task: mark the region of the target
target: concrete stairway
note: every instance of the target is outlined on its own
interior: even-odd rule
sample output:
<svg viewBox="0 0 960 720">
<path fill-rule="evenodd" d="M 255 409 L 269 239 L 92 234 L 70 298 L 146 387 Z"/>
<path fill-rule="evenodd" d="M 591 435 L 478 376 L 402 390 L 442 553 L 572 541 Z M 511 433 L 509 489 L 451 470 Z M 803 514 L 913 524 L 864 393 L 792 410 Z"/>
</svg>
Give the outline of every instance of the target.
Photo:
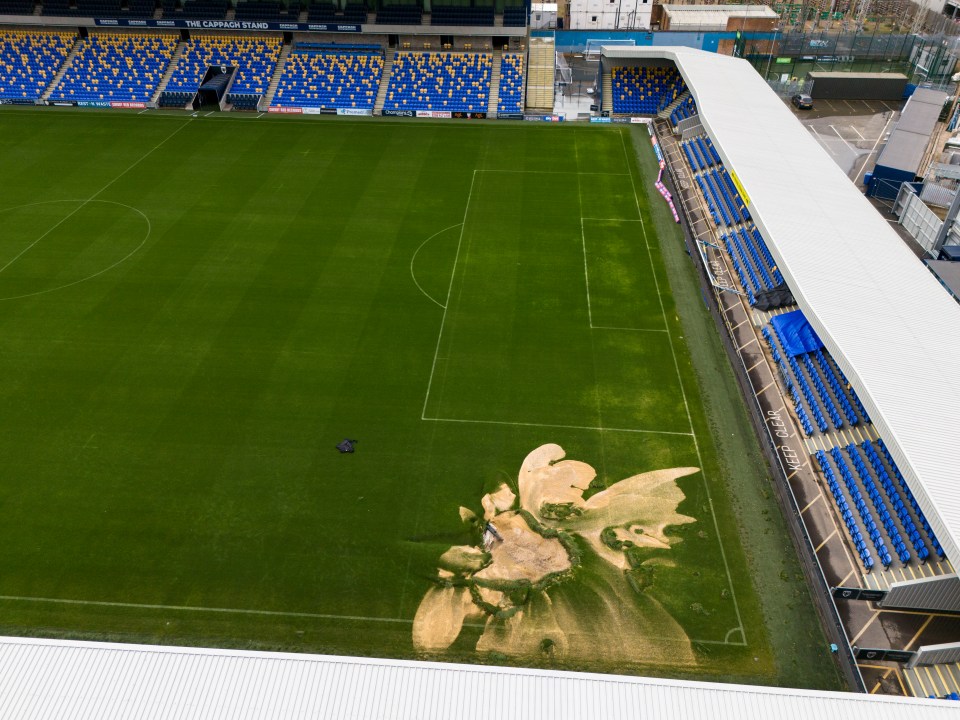
<svg viewBox="0 0 960 720">
<path fill-rule="evenodd" d="M 158 86 L 151 98 L 151 103 L 155 105 L 166 88 L 178 65 L 180 58 L 186 47 L 186 42 L 179 41 L 172 56 L 167 68 L 164 73 Z"/>
<path fill-rule="evenodd" d="M 659 112 L 657 117 L 667 119 L 675 109 L 688 98 L 690 94 L 689 91 L 685 91 L 679 96 L 663 110 Z"/>
<path fill-rule="evenodd" d="M 602 77 L 602 99 L 601 110 L 612 114 L 613 108 L 613 103 L 612 76 L 610 72 L 605 72 Z"/>
<path fill-rule="evenodd" d="M 387 50 L 377 95 L 373 112 L 374 115 L 381 115 L 386 98 L 391 76 L 393 62 L 396 54 L 396 50 Z"/>
<path fill-rule="evenodd" d="M 554 104 L 554 77 L 556 61 L 554 38 L 531 38 L 527 58 L 527 66 L 526 107 L 552 112 Z"/>
<path fill-rule="evenodd" d="M 59 69 L 50 83 L 42 94 L 41 99 L 44 101 L 48 100 L 54 90 L 62 80 L 73 60 L 79 53 L 83 46 L 83 41 L 78 37 L 75 41 L 73 46 Z"/>
<path fill-rule="evenodd" d="M 494 49 L 491 69 L 489 99 L 487 113 L 488 118 L 495 118 L 497 113 L 499 98 L 499 91 L 502 57 L 502 51 L 499 47 Z"/>
<path fill-rule="evenodd" d="M 283 45 L 266 93 L 258 105 L 258 109 L 265 110 L 270 107 L 280 82 L 287 59 L 293 47 L 292 43 Z"/>
</svg>

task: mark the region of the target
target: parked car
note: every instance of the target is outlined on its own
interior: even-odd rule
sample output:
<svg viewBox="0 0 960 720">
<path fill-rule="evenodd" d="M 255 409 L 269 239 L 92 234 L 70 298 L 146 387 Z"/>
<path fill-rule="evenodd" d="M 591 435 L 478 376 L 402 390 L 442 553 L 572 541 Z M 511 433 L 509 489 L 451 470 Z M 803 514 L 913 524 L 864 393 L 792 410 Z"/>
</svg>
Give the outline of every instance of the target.
<svg viewBox="0 0 960 720">
<path fill-rule="evenodd" d="M 813 100 L 809 95 L 800 94 L 792 96 L 791 101 L 793 105 L 802 110 L 808 110 L 813 108 Z"/>
</svg>

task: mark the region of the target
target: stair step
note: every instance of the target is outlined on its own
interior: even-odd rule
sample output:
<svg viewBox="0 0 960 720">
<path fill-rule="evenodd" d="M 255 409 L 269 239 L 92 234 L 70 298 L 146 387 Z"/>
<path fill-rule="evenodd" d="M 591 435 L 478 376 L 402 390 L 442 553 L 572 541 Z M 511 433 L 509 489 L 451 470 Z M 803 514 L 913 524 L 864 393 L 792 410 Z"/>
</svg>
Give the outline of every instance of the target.
<svg viewBox="0 0 960 720">
<path fill-rule="evenodd" d="M 73 46 L 61 66 L 58 70 L 53 79 L 41 96 L 42 101 L 48 100 L 67 72 L 75 57 L 79 54 L 80 50 L 83 46 L 83 40 L 77 36 Z"/>
<path fill-rule="evenodd" d="M 388 50 L 385 58 L 383 70 L 381 75 L 380 84 L 373 112 L 374 115 L 381 115 L 386 98 L 391 77 L 392 67 L 396 54 L 396 50 Z"/>
<path fill-rule="evenodd" d="M 290 43 L 283 46 L 268 87 L 267 93 L 261 100 L 257 109 L 264 110 L 270 107 L 282 77 L 286 62 L 292 50 L 293 45 Z"/>
<path fill-rule="evenodd" d="M 177 67 L 180 59 L 186 47 L 185 41 L 179 41 L 172 57 L 157 89 L 152 97 L 152 104 L 156 105 L 160 97 L 165 90 Z"/>
<path fill-rule="evenodd" d="M 498 109 L 499 101 L 499 89 L 502 61 L 502 51 L 499 47 L 494 49 L 493 58 L 491 65 L 490 86 L 488 101 L 487 118 L 495 118 Z"/>
</svg>

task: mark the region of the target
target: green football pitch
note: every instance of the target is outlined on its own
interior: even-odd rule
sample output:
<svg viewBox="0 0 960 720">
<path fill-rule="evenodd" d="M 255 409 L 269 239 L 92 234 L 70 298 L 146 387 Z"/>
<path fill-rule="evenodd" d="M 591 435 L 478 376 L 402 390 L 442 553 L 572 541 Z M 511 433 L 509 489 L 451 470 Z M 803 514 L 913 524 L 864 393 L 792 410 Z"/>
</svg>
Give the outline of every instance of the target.
<svg viewBox="0 0 960 720">
<path fill-rule="evenodd" d="M 0 466 L 0 632 L 606 670 L 829 687 L 837 681 L 815 618 L 730 374 L 677 232 L 651 186 L 657 169 L 644 128 L 268 118 L 15 110 L 0 112 Z M 694 660 L 663 664 L 665 639 L 648 627 L 629 660 L 557 654 L 548 642 L 537 655 L 478 650 L 485 623 L 469 620 L 446 650 L 423 652 L 410 639 L 419 605 L 440 580 L 438 558 L 452 546 L 478 546 L 480 526 L 461 519 L 461 505 L 482 516 L 481 498 L 505 483 L 513 492 L 526 454 L 549 442 L 598 471 L 584 498 L 634 475 L 671 468 L 697 468 L 677 481 L 683 522 L 663 529 L 670 546 L 644 554 L 630 543 L 616 603 L 652 602 L 683 631 Z M 548 598 L 587 613 L 610 598 L 577 584 L 603 562 L 582 543 L 582 555 Z M 342 455 L 333 447 L 345 438 L 357 439 L 356 454 Z"/>
</svg>

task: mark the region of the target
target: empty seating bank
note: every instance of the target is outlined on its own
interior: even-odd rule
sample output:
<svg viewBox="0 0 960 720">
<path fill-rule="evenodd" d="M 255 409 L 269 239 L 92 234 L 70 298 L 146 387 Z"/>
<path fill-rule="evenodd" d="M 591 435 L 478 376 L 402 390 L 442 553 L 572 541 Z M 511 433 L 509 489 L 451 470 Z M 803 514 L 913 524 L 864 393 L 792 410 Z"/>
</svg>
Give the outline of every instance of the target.
<svg viewBox="0 0 960 720">
<path fill-rule="evenodd" d="M 486 112 L 489 94 L 492 59 L 490 55 L 485 53 L 429 52 L 402 51 L 396 54 L 383 109 L 396 110 L 423 110 L 465 112 Z"/>
<path fill-rule="evenodd" d="M 173 73 L 158 102 L 161 106 L 182 107 L 193 98 L 210 66 L 226 66 L 235 68 L 234 77 L 227 100 L 242 109 L 255 109 L 259 100 L 266 92 L 272 73 L 280 54 L 282 43 L 280 38 L 241 36 L 198 35 L 187 41 Z"/>
<path fill-rule="evenodd" d="M 5 30 L 0 33 L 0 98 L 9 102 L 32 103 L 39 99 L 66 58 L 77 37 L 75 33 L 56 31 L 37 31 Z"/>
<path fill-rule="evenodd" d="M 80 41 L 81 46 L 61 81 L 50 96 L 52 100 L 79 102 L 130 102 L 145 103 L 149 101 L 171 59 L 178 40 L 175 34 L 136 34 L 104 33 L 91 35 Z"/>
<path fill-rule="evenodd" d="M 333 108 L 349 108 L 373 110 L 384 65 L 383 53 L 379 46 L 362 45 L 350 46 L 339 46 L 311 43 L 298 43 L 286 61 L 273 102 L 277 106 Z"/>
</svg>

